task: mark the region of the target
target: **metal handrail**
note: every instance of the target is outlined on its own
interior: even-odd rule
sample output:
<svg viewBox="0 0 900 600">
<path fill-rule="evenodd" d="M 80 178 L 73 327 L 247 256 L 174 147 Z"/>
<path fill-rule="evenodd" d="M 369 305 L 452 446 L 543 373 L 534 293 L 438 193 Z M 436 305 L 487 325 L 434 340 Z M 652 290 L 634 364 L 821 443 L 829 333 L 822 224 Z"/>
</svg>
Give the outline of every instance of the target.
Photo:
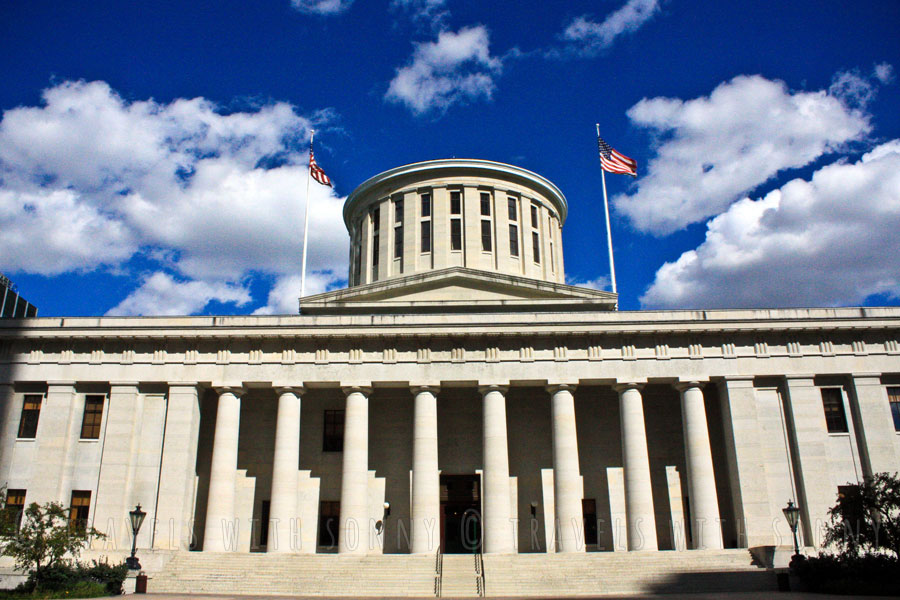
<svg viewBox="0 0 900 600">
<path fill-rule="evenodd" d="M 435 597 L 441 597 L 442 591 L 442 565 L 443 553 L 440 545 L 439 545 L 436 552 L 435 575 L 435 586 L 434 584 Z"/>
<path fill-rule="evenodd" d="M 483 550 L 479 547 L 478 553 L 475 555 L 477 583 L 479 595 L 480 597 L 484 597 L 486 593 L 485 573 L 483 557 Z"/>
</svg>

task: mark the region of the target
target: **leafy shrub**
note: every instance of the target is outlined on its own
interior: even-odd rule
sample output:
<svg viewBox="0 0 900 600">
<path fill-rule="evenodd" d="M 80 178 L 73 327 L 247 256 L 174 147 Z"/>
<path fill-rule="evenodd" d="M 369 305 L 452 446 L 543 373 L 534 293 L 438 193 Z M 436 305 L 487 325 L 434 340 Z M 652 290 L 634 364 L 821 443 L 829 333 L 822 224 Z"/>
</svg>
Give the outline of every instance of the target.
<svg viewBox="0 0 900 600">
<path fill-rule="evenodd" d="M 123 584 L 128 572 L 128 568 L 126 564 L 122 563 L 118 565 L 111 565 L 93 560 L 91 566 L 83 565 L 78 565 L 82 579 L 86 579 L 104 586 L 108 594 L 113 595 L 119 595 L 123 593 Z"/>
<path fill-rule="evenodd" d="M 813 592 L 835 594 L 889 595 L 900 595 L 900 560 L 887 554 L 839 555 L 820 553 L 817 557 L 794 556 L 790 565 L 791 571 L 801 580 L 808 591 Z"/>
</svg>

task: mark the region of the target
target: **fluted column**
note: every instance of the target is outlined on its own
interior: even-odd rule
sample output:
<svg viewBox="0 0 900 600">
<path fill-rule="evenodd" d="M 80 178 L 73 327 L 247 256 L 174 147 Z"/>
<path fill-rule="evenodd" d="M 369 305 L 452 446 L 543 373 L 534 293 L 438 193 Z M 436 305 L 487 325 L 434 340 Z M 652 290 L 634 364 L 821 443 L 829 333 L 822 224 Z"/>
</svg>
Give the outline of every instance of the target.
<svg viewBox="0 0 900 600">
<path fill-rule="evenodd" d="M 368 547 L 368 399 L 371 389 L 363 387 L 345 387 L 346 401 L 344 430 L 338 551 L 343 554 L 366 554 Z"/>
<path fill-rule="evenodd" d="M 274 553 L 285 553 L 297 550 L 290 545 L 291 520 L 297 520 L 297 496 L 301 415 L 301 395 L 305 391 L 302 386 L 275 388 L 279 396 L 277 410 L 270 507 L 270 525 L 268 529 L 267 552 Z M 302 524 L 307 527 L 312 524 Z"/>
<path fill-rule="evenodd" d="M 510 512 L 511 493 L 509 478 L 509 466 L 506 415 L 505 387 L 495 386 L 485 386 L 479 389 L 483 395 L 483 546 L 485 553 L 515 553 L 513 534 L 514 530 Z"/>
<path fill-rule="evenodd" d="M 555 523 L 557 552 L 581 552 L 585 551 L 584 528 L 582 508 L 583 488 L 580 475 L 574 401 L 573 393 L 575 385 L 557 385 L 548 387 L 551 396 L 553 476 L 554 487 Z"/>
<path fill-rule="evenodd" d="M 415 395 L 413 445 L 413 464 L 411 522 L 411 553 L 433 553 L 440 542 L 440 498 L 438 460 L 438 437 L 436 387 L 420 386 L 412 389 Z"/>
<path fill-rule="evenodd" d="M 646 433 L 640 384 L 626 383 L 615 386 L 619 394 L 626 513 L 628 550 L 658 550 Z"/>
<path fill-rule="evenodd" d="M 697 382 L 683 382 L 676 385 L 681 395 L 687 482 L 691 518 L 690 524 L 694 549 L 721 549 L 723 545 L 716 487 L 705 407 L 701 384 Z"/>
<path fill-rule="evenodd" d="M 211 464 L 209 489 L 203 547 L 204 551 L 213 552 L 235 551 L 236 547 L 230 547 L 229 541 L 237 538 L 228 534 L 228 528 L 236 528 L 235 501 L 235 490 L 238 450 L 241 398 L 245 390 L 239 387 L 221 387 L 215 389 L 219 394 Z"/>
</svg>

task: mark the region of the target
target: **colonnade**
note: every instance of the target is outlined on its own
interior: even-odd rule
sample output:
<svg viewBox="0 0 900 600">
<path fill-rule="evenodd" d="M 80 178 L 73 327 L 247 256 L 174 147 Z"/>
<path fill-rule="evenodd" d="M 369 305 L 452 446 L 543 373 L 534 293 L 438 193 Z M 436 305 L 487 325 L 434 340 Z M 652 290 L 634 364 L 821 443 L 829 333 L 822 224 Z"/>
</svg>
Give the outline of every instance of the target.
<svg viewBox="0 0 900 600">
<path fill-rule="evenodd" d="M 511 504 L 505 385 L 481 386 L 483 423 L 482 540 L 485 553 L 514 553 L 516 548 L 514 521 Z M 556 552 L 577 552 L 585 550 L 582 508 L 583 489 L 579 463 L 574 398 L 575 383 L 547 386 L 550 402 Z M 628 551 L 658 550 L 641 383 L 626 382 L 615 386 L 619 399 Z M 691 502 L 691 532 L 695 548 L 723 548 L 710 442 L 701 382 L 686 381 L 676 384 L 681 398 L 688 496 Z M 352 386 L 342 388 L 345 395 L 345 412 L 340 501 L 338 553 L 367 553 L 367 545 L 359 542 L 368 522 L 368 461 L 369 399 L 372 388 Z M 411 386 L 415 398 L 412 464 L 411 553 L 431 552 L 434 528 L 440 520 L 437 401 L 438 385 Z M 203 548 L 207 551 L 225 551 L 221 526 L 234 516 L 241 397 L 245 390 L 239 387 L 219 387 Z M 300 440 L 300 409 L 303 386 L 279 387 L 271 493 L 270 520 L 286 524 L 295 517 Z M 270 552 L 291 552 L 287 527 L 269 527 L 267 546 Z"/>
</svg>

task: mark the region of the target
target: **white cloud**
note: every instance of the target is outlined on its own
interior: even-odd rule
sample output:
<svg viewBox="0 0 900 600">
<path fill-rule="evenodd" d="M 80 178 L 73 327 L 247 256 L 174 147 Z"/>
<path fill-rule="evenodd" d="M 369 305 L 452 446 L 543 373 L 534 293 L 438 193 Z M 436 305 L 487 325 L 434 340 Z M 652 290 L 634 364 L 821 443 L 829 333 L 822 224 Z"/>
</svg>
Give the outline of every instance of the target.
<svg viewBox="0 0 900 600">
<path fill-rule="evenodd" d="M 298 11 L 309 14 L 330 15 L 338 14 L 348 10 L 353 3 L 353 0 L 291 0 L 291 5 Z"/>
<path fill-rule="evenodd" d="M 785 169 L 806 166 L 823 155 L 842 149 L 846 143 L 864 138 L 871 128 L 868 113 L 848 106 L 838 98 L 823 91 L 791 92 L 784 83 L 757 76 L 739 76 L 721 84 L 708 96 L 685 101 L 675 98 L 642 99 L 626 113 L 634 124 L 647 128 L 657 137 L 656 155 L 645 169 L 639 164 L 639 176 L 634 193 L 618 195 L 613 201 L 617 210 L 629 217 L 636 228 L 658 234 L 667 234 L 722 212 L 733 202 Z M 629 148 L 616 148 L 627 154 Z"/>
<path fill-rule="evenodd" d="M 270 315 L 275 314 L 297 314 L 299 306 L 298 301 L 301 288 L 301 275 L 288 275 L 279 278 L 271 288 L 268 297 L 267 304 L 253 312 L 256 314 Z M 346 284 L 346 275 L 329 272 L 307 272 L 305 290 L 305 296 L 310 296 L 331 290 Z"/>
<path fill-rule="evenodd" d="M 254 272 L 276 277 L 296 272 L 300 260 L 307 171 L 305 145 L 311 120 L 297 115 L 289 103 L 272 103 L 247 111 L 225 114 L 213 103 L 202 98 L 176 100 L 167 104 L 150 101 L 126 102 L 103 82 L 65 82 L 45 91 L 43 106 L 8 109 L 0 124 L 0 270 L 48 274 L 120 267 L 137 255 L 181 279 L 195 279 L 209 286 L 235 284 Z M 341 217 L 342 200 L 329 188 L 314 184 L 311 188 L 309 269 L 345 274 L 349 241 Z M 318 157 L 328 173 L 328 160 Z M 185 289 L 182 281 L 171 290 Z M 150 306 L 145 302 L 127 306 Z"/>
<path fill-rule="evenodd" d="M 108 315 L 124 316 L 143 315 L 183 315 L 199 312 L 211 301 L 235 304 L 240 307 L 251 301 L 249 290 L 236 285 L 220 282 L 190 281 L 180 282 L 164 272 L 157 272 L 144 279 L 141 286 L 115 307 L 108 311 Z"/>
<path fill-rule="evenodd" d="M 900 169 L 900 139 L 878 146 L 855 163 L 836 162 L 817 170 L 809 181 L 796 179 L 758 200 L 743 199 L 709 222 L 705 240 L 699 247 L 662 266 L 641 300 L 644 307 L 696 308 L 719 307 L 806 306 L 859 304 L 877 293 L 900 299 Z"/>
<path fill-rule="evenodd" d="M 610 278 L 606 276 L 601 276 L 591 280 L 580 280 L 576 278 L 567 278 L 566 283 L 569 285 L 588 288 L 603 291 L 610 291 Z"/>
<path fill-rule="evenodd" d="M 874 76 L 883 84 L 889 84 L 893 82 L 894 78 L 894 69 L 892 65 L 886 62 L 875 65 L 874 70 Z"/>
<path fill-rule="evenodd" d="M 444 31 L 439 34 L 437 41 L 417 44 L 411 63 L 398 69 L 385 96 L 386 100 L 403 104 L 415 114 L 423 114 L 434 110 L 443 111 L 455 103 L 461 103 L 481 98 L 490 99 L 495 88 L 494 77 L 501 71 L 502 61 L 489 53 L 489 33 L 485 27 L 480 25 L 461 29 L 457 32 Z"/>
<path fill-rule="evenodd" d="M 623 6 L 611 13 L 600 24 L 591 20 L 585 15 L 575 18 L 565 29 L 562 36 L 564 40 L 573 45 L 568 49 L 581 54 L 591 56 L 612 45 L 616 38 L 627 33 L 633 33 L 660 11 L 660 0 L 628 0 Z"/>
<path fill-rule="evenodd" d="M 446 8 L 447 0 L 391 0 L 391 8 L 408 14 L 416 25 L 427 25 L 433 30 L 441 29 L 450 13 Z"/>
<path fill-rule="evenodd" d="M 864 107 L 873 99 L 876 94 L 876 88 L 868 79 L 864 77 L 856 70 L 838 72 L 833 78 L 828 91 L 829 95 L 836 97 L 843 101 L 846 105 L 857 107 Z"/>
</svg>

